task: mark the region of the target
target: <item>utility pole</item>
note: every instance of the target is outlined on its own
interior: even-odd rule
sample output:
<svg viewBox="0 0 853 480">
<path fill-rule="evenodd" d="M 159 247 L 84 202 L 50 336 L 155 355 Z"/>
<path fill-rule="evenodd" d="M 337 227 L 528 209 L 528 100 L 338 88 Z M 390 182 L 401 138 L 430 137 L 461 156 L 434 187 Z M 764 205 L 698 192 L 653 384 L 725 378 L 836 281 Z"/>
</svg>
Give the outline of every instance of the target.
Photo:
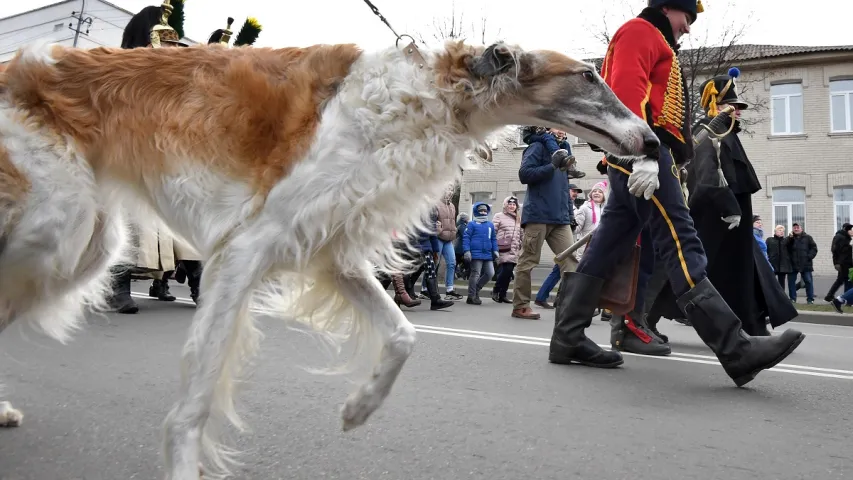
<svg viewBox="0 0 853 480">
<path fill-rule="evenodd" d="M 88 28 L 84 34 L 88 36 L 93 20 L 91 17 L 84 17 L 85 7 L 86 0 L 82 0 L 82 6 L 80 12 L 72 11 L 72 18 L 76 18 L 78 21 L 76 28 L 73 28 L 71 23 L 69 23 L 69 29 L 73 30 L 75 34 L 72 47 L 77 47 L 79 36 L 81 33 L 81 28 L 84 23 L 88 24 Z"/>
</svg>

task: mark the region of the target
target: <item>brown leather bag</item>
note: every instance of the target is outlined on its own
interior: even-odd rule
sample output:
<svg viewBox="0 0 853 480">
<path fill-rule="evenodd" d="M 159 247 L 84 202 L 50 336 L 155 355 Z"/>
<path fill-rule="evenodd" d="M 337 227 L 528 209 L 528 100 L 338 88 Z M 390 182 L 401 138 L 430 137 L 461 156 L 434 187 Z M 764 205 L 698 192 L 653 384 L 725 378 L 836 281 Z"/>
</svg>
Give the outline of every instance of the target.
<svg viewBox="0 0 853 480">
<path fill-rule="evenodd" d="M 630 254 L 617 264 L 610 278 L 606 280 L 599 298 L 599 308 L 604 308 L 612 311 L 614 315 L 623 315 L 632 311 L 636 300 L 640 255 L 639 236 Z M 574 265 L 576 270 L 577 262 L 572 253 L 590 241 L 595 231 L 588 233 L 567 249 L 555 257 L 555 262 L 567 261 Z"/>
<path fill-rule="evenodd" d="M 610 310 L 615 315 L 625 315 L 633 310 L 636 300 L 640 255 L 640 243 L 635 243 L 630 254 L 619 262 L 609 278 L 605 282 L 599 300 L 599 307 Z"/>
</svg>

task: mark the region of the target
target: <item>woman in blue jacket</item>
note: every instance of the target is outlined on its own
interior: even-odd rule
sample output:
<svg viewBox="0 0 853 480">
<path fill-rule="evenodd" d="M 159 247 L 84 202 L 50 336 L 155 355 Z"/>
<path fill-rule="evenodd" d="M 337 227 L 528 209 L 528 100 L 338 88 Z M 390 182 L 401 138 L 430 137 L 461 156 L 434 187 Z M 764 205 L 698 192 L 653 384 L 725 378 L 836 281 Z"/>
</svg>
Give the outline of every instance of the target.
<svg viewBox="0 0 853 480">
<path fill-rule="evenodd" d="M 491 209 L 489 205 L 479 201 L 473 207 L 473 219 L 468 223 L 463 238 L 463 249 L 465 262 L 470 264 L 470 271 L 467 304 L 480 305 L 479 292 L 494 275 L 494 262 L 499 256 L 496 231 L 494 225 L 489 219 Z"/>
</svg>

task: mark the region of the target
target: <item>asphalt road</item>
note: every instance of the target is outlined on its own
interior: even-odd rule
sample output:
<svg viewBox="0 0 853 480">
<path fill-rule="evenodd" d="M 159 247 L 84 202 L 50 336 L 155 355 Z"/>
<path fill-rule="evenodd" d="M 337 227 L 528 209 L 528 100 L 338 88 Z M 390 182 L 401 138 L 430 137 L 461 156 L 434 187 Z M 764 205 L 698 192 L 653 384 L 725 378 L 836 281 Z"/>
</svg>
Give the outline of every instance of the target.
<svg viewBox="0 0 853 480">
<path fill-rule="evenodd" d="M 541 321 L 512 320 L 506 307 L 487 301 L 480 307 L 459 304 L 445 312 L 430 312 L 426 303 L 408 314 L 419 330 L 417 347 L 385 405 L 363 427 L 343 434 L 338 409 L 352 388 L 343 378 L 315 376 L 297 368 L 296 364 L 316 366 L 321 358 L 312 344 L 268 319 L 263 325 L 266 336 L 249 389 L 241 394 L 239 408 L 253 431 L 237 437 L 236 445 L 245 451 L 235 479 L 496 480 L 559 479 L 728 479 L 853 479 L 853 331 L 850 327 L 797 324 L 809 337 L 787 361 L 738 390 L 690 328 L 665 321 L 660 327 L 673 341 L 675 353 L 666 359 L 627 355 L 624 367 L 608 371 L 548 364 L 546 350 L 554 313 L 545 312 Z M 9 327 L 0 338 L 0 377 L 6 385 L 4 397 L 26 413 L 21 428 L 0 430 L 0 480 L 88 480 L 161 479 L 160 430 L 162 419 L 176 397 L 179 354 L 194 307 L 181 302 L 167 303 L 141 299 L 138 315 L 111 315 L 107 321 L 96 318 L 65 347 L 19 326 Z M 608 342 L 609 327 L 597 319 L 587 333 L 601 345 Z M 174 294 L 188 298 L 186 288 L 174 287 Z M 133 287 L 141 291 L 147 286 L 139 281 Z"/>
</svg>

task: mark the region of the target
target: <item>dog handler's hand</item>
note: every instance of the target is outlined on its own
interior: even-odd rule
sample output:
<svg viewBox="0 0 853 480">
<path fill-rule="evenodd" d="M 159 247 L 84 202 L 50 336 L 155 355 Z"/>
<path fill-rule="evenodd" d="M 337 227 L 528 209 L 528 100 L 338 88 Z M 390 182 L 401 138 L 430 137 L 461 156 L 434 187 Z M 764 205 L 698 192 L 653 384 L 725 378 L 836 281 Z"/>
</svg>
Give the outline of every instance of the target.
<svg viewBox="0 0 853 480">
<path fill-rule="evenodd" d="M 658 174 L 659 172 L 658 161 L 650 159 L 642 159 L 633 163 L 633 171 L 629 176 L 627 184 L 629 192 L 637 197 L 642 197 L 649 200 L 660 185 Z"/>
</svg>

